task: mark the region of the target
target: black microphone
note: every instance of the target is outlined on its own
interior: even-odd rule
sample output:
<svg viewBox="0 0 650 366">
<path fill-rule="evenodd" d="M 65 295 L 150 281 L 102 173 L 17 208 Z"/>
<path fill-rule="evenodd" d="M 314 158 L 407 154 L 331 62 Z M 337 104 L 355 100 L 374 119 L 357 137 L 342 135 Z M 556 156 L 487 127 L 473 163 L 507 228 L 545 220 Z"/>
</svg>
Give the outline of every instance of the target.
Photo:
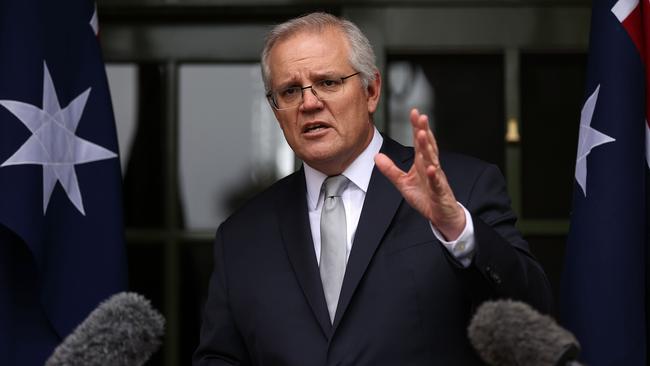
<svg viewBox="0 0 650 366">
<path fill-rule="evenodd" d="M 100 304 L 55 350 L 46 362 L 45 366 L 98 366 L 102 365 L 129 366 L 142 366 L 152 354 L 159 348 L 164 330 L 165 320 L 159 312 L 152 308 L 149 301 L 139 294 L 123 292 L 115 295 Z"/>
<path fill-rule="evenodd" d="M 468 333 L 471 344 L 478 352 L 483 361 L 494 366 L 520 365 L 535 366 L 551 366 L 580 365 L 576 360 L 580 351 L 579 343 L 571 333 L 558 325 L 551 317 L 541 314 L 526 304 L 518 301 L 507 300 L 487 301 L 480 305 L 472 319 L 468 328 Z"/>
</svg>

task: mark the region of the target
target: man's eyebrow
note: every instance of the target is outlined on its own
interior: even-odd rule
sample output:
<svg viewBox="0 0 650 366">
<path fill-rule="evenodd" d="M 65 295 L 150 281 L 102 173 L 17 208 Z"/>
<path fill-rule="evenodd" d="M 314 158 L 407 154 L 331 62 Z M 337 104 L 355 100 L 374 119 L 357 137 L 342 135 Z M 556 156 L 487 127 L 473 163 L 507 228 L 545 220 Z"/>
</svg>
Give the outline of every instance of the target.
<svg viewBox="0 0 650 366">
<path fill-rule="evenodd" d="M 333 78 L 337 77 L 338 73 L 332 70 L 328 70 L 326 71 L 314 72 L 310 73 L 310 77 L 316 79 L 329 78 Z"/>
<path fill-rule="evenodd" d="M 309 77 L 310 81 L 308 85 L 312 82 L 315 82 L 327 78 L 338 78 L 340 73 L 333 70 L 327 70 L 323 71 L 313 71 L 309 73 Z M 304 85 L 298 80 L 299 76 L 292 76 L 277 84 L 276 89 L 283 89 L 296 86 L 302 87 Z"/>
<path fill-rule="evenodd" d="M 284 81 L 277 84 L 276 89 L 284 89 L 289 87 L 300 86 L 300 84 L 297 79 L 292 77 L 293 78 L 289 78 Z"/>
</svg>

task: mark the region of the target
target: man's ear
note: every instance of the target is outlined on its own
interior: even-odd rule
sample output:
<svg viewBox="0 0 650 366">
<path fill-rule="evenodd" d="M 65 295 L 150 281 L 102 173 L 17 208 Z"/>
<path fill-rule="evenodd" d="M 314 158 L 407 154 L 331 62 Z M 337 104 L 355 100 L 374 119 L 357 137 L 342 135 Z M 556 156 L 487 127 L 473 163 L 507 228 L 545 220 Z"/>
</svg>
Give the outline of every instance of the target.
<svg viewBox="0 0 650 366">
<path fill-rule="evenodd" d="M 375 80 L 370 81 L 366 89 L 367 96 L 368 112 L 369 114 L 373 114 L 376 110 L 378 105 L 381 91 L 381 76 L 378 70 L 375 70 L 374 72 Z"/>
<path fill-rule="evenodd" d="M 279 111 L 274 108 L 271 101 L 268 99 L 270 98 L 266 98 L 269 107 L 273 113 L 275 117 L 276 121 L 280 126 L 280 128 L 282 128 L 282 124 L 280 123 L 279 112 Z"/>
</svg>

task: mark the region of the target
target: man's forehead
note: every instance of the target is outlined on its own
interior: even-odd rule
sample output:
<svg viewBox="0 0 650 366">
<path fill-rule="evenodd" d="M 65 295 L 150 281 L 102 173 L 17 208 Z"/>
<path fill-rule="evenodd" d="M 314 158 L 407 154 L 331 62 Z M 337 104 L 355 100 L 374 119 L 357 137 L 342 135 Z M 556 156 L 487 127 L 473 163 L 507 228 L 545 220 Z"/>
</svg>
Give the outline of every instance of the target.
<svg viewBox="0 0 650 366">
<path fill-rule="evenodd" d="M 286 36 L 282 37 L 276 41 L 276 45 L 277 44 L 299 37 L 335 37 L 345 39 L 344 34 L 342 29 L 337 26 L 333 25 L 329 25 L 325 26 L 321 26 L 305 27 L 297 29 L 292 32 L 286 34 Z"/>
<path fill-rule="evenodd" d="M 289 82 L 307 77 L 311 79 L 326 76 L 338 76 L 349 64 L 347 41 L 343 34 L 333 27 L 332 30 L 319 32 L 306 30 L 295 34 L 276 43 L 271 50 L 269 60 L 271 75 L 274 84 Z"/>
<path fill-rule="evenodd" d="M 308 44 L 317 44 L 322 43 L 326 46 L 333 47 L 340 45 L 347 50 L 348 48 L 348 41 L 342 30 L 334 26 L 327 26 L 329 27 L 313 28 L 304 28 L 291 33 L 275 42 L 270 50 L 271 57 L 279 49 L 286 50 L 288 43 L 290 49 L 295 45 L 296 41 L 303 41 Z"/>
</svg>

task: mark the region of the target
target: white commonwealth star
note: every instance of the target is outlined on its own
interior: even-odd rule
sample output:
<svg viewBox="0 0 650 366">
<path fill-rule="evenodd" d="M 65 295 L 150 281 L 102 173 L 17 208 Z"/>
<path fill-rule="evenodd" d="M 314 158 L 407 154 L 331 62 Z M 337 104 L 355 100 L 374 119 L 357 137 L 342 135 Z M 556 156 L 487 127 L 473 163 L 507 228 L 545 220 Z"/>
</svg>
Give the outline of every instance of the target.
<svg viewBox="0 0 650 366">
<path fill-rule="evenodd" d="M 576 179 L 586 198 L 587 180 L 587 157 L 593 148 L 603 144 L 615 141 L 615 139 L 596 130 L 590 126 L 598 97 L 600 86 L 599 84 L 595 90 L 585 103 L 581 112 L 579 135 L 578 149 L 575 174 Z"/>
<path fill-rule="evenodd" d="M 44 61 L 43 98 L 42 109 L 34 105 L 12 100 L 0 100 L 0 104 L 18 118 L 32 133 L 25 143 L 10 157 L 0 167 L 29 164 L 42 165 L 43 169 L 43 212 L 45 213 L 51 196 L 57 181 L 61 183 L 69 199 L 80 212 L 85 215 L 80 189 L 74 166 L 80 164 L 118 157 L 115 153 L 98 145 L 76 136 L 75 132 L 79 123 L 91 89 L 89 88 L 79 95 L 63 109 L 60 106 L 55 88 L 47 66 Z"/>
</svg>

